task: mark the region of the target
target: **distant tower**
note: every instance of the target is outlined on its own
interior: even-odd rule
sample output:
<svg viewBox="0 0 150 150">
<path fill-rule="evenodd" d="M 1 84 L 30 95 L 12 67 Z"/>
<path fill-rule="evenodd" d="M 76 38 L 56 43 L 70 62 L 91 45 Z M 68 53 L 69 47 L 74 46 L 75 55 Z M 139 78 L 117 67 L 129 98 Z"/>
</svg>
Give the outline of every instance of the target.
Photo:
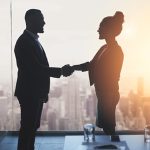
<svg viewBox="0 0 150 150">
<path fill-rule="evenodd" d="M 81 128 L 82 124 L 82 116 L 83 112 L 82 107 L 82 103 L 80 95 L 81 93 L 80 88 L 80 84 L 79 80 L 76 75 L 72 75 L 69 79 L 68 77 L 67 83 L 63 85 L 63 87 L 62 91 L 63 95 L 62 97 L 65 101 L 65 118 L 68 119 L 69 126 L 69 130 L 76 130 L 74 129 L 79 130 Z"/>
<path fill-rule="evenodd" d="M 144 78 L 143 77 L 139 77 L 137 81 L 137 92 L 138 96 L 144 96 Z"/>
<path fill-rule="evenodd" d="M 5 130 L 6 130 L 6 125 L 8 125 L 8 122 L 6 122 L 7 120 L 8 115 L 7 117 L 8 111 L 8 97 L 4 95 L 4 92 L 1 88 L 0 90 L 0 108 L 1 106 L 0 111 L 0 131 Z"/>
</svg>

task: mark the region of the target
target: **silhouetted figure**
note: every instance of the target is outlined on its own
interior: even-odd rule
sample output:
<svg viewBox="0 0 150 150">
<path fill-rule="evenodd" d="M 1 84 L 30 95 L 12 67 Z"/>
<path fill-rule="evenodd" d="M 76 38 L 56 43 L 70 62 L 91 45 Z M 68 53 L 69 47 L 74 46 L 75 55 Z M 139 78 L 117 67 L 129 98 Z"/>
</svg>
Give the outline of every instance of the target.
<svg viewBox="0 0 150 150">
<path fill-rule="evenodd" d="M 40 10 L 35 9 L 31 9 L 26 12 L 25 16 L 26 28 L 23 33 L 18 39 L 15 46 L 15 54 L 17 63 L 18 71 L 18 76 L 16 85 L 15 94 L 19 101 L 21 110 L 21 125 L 19 133 L 18 146 L 18 150 L 34 150 L 35 134 L 37 130 L 40 126 L 40 121 L 43 104 L 48 101 L 48 96 L 50 84 L 50 77 L 58 78 L 62 75 L 67 76 L 71 74 L 72 72 L 69 65 L 65 65 L 64 67 L 60 68 L 54 67 L 50 67 L 45 53 L 43 48 L 38 40 L 38 33 L 44 33 L 43 27 L 45 24 L 44 18 Z"/>
<path fill-rule="evenodd" d="M 76 70 L 89 71 L 90 85 L 94 84 L 96 92 L 97 98 L 98 98 L 97 109 L 96 124 L 99 128 L 103 128 L 104 132 L 109 135 L 114 135 L 115 133 L 116 120 L 115 119 L 115 112 L 116 106 L 118 103 L 120 97 L 119 92 L 119 87 L 118 83 L 122 66 L 124 56 L 121 48 L 118 44 L 115 38 L 117 36 L 121 33 L 122 29 L 122 25 L 124 21 L 124 16 L 122 12 L 117 11 L 114 16 L 109 16 L 103 19 L 101 23 L 100 24 L 98 31 L 99 35 L 99 39 L 105 39 L 106 43 L 106 44 L 102 46 L 91 61 L 83 64 L 78 65 L 74 65 L 73 68 Z"/>
</svg>

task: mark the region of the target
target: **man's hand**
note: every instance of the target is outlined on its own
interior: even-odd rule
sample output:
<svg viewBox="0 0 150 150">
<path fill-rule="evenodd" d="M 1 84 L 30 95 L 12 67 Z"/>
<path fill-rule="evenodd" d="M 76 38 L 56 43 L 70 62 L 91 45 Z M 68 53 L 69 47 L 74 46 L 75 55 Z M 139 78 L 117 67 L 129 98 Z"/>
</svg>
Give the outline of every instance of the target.
<svg viewBox="0 0 150 150">
<path fill-rule="evenodd" d="M 66 77 L 71 75 L 74 71 L 74 69 L 68 64 L 66 65 L 65 65 L 61 68 L 62 70 L 62 75 Z"/>
</svg>

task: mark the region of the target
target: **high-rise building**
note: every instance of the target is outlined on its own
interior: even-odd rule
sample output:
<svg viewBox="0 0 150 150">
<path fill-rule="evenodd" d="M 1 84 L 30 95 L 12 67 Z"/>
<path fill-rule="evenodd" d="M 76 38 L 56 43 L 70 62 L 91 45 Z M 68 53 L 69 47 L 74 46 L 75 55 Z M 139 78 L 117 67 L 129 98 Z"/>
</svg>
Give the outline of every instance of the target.
<svg viewBox="0 0 150 150">
<path fill-rule="evenodd" d="M 144 78 L 143 77 L 139 77 L 137 81 L 137 92 L 138 96 L 144 96 Z"/>
<path fill-rule="evenodd" d="M 62 86 L 62 94 L 63 92 L 62 96 L 65 102 L 65 117 L 68 119 L 69 123 L 68 121 L 69 126 L 69 130 L 75 130 L 73 129 L 79 130 L 82 125 L 82 103 L 80 97 L 80 82 L 78 78 L 77 78 L 75 74 L 74 74 L 68 78 L 69 79 L 65 81 Z"/>
<path fill-rule="evenodd" d="M 0 130 L 7 130 L 5 128 L 7 117 L 8 106 L 7 103 L 7 98 L 8 97 L 4 96 L 4 94 L 3 90 L 0 90 L 0 107 L 1 105 L 0 112 Z"/>
<path fill-rule="evenodd" d="M 96 103 L 97 99 L 94 93 L 94 91 L 91 91 L 91 93 L 87 94 L 87 98 L 85 102 L 86 113 L 86 117 L 90 119 L 92 123 L 94 121 L 95 119 L 97 108 L 96 104 L 97 105 Z"/>
<path fill-rule="evenodd" d="M 143 104 L 143 114 L 146 121 L 146 124 L 150 124 L 150 97 L 144 97 L 142 98 Z"/>
<path fill-rule="evenodd" d="M 57 115 L 55 111 L 53 110 L 49 110 L 51 111 L 48 111 L 47 115 L 48 129 L 49 130 L 57 130 Z"/>
</svg>

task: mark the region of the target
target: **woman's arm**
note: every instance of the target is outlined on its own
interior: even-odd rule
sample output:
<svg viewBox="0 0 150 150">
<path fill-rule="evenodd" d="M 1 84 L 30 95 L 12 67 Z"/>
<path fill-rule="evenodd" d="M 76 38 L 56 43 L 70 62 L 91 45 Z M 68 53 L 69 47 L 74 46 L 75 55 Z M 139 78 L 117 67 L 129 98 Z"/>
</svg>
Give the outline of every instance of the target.
<svg viewBox="0 0 150 150">
<path fill-rule="evenodd" d="M 83 71 L 88 71 L 89 69 L 89 62 L 86 62 L 81 64 L 75 65 L 73 65 L 72 68 L 73 70 L 80 71 L 85 72 Z"/>
</svg>

